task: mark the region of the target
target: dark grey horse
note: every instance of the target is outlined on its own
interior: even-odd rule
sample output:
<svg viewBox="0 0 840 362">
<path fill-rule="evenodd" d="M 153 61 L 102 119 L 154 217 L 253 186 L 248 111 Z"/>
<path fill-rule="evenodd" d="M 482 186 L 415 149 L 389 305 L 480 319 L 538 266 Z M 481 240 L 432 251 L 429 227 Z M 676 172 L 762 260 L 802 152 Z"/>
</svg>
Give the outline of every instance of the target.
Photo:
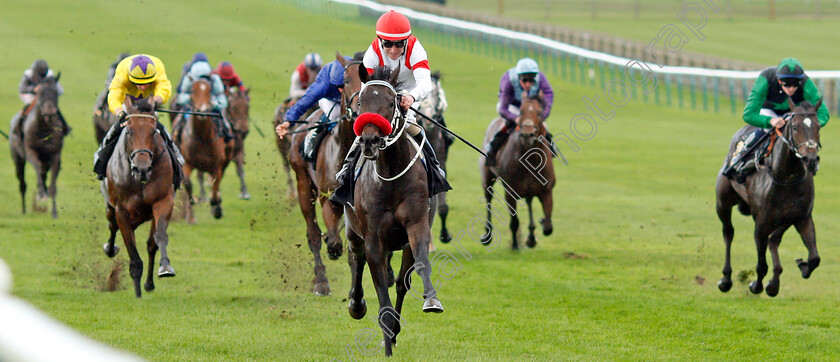
<svg viewBox="0 0 840 362">
<path fill-rule="evenodd" d="M 781 131 L 774 129 L 778 136 L 768 157 L 758 164 L 758 170 L 747 178 L 743 185 L 718 173 L 716 188 L 717 201 L 716 206 L 717 214 L 723 225 L 723 235 L 726 248 L 723 276 L 718 285 L 722 292 L 728 292 L 732 285 L 731 277 L 730 250 L 734 229 L 731 220 L 731 208 L 737 204 L 739 211 L 745 215 L 752 215 L 755 222 L 754 238 L 758 253 L 758 262 L 756 267 L 757 279 L 750 284 L 750 291 L 756 295 L 765 290 L 770 297 L 778 295 L 782 268 L 777 249 L 784 233 L 791 225 L 796 228 L 808 250 L 808 260 L 796 259 L 803 278 L 808 278 L 820 262 L 816 244 L 812 211 L 814 203 L 814 187 L 813 178 L 818 166 L 819 128 L 816 112 L 822 102 L 812 105 L 806 101 L 796 106 L 789 100 L 792 116 Z M 755 127 L 747 126 L 737 132 L 732 139 L 724 166 L 729 164 L 736 145 L 743 135 L 753 131 Z M 761 284 L 768 271 L 766 252 L 769 245 L 773 262 L 773 276 L 765 287 Z"/>
</svg>

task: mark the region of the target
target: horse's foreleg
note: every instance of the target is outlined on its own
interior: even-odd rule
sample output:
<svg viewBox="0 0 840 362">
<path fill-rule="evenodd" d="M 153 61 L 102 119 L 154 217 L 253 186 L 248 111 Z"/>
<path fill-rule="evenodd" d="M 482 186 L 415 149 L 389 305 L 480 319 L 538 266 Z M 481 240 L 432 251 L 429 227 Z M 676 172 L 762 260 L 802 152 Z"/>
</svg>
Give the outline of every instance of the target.
<svg viewBox="0 0 840 362">
<path fill-rule="evenodd" d="M 342 206 L 337 205 L 326 198 L 318 196 L 321 203 L 323 220 L 326 228 L 327 228 L 327 236 L 326 240 L 328 256 L 331 260 L 338 260 L 341 256 L 343 252 L 343 246 L 339 229 L 344 210 Z"/>
<path fill-rule="evenodd" d="M 38 204 L 47 198 L 46 183 L 47 174 L 48 170 L 38 158 L 37 154 L 27 150 L 28 155 L 27 158 L 32 165 L 35 171 L 37 186 L 37 192 L 33 196 L 33 211 L 41 212 L 47 209 Z"/>
<path fill-rule="evenodd" d="M 481 242 L 485 244 L 489 244 L 492 240 L 493 229 L 492 218 L 492 213 L 493 189 L 492 187 L 496 180 L 495 176 L 491 175 L 489 171 L 484 171 L 483 177 L 486 181 L 482 183 L 484 194 L 485 200 L 485 204 L 487 211 L 487 217 L 486 219 L 487 223 L 485 226 L 485 234 L 481 238 Z"/>
<path fill-rule="evenodd" d="M 768 296 L 774 297 L 778 294 L 779 290 L 780 281 L 779 277 L 782 272 L 783 268 L 782 268 L 778 253 L 778 248 L 784 233 L 789 226 L 777 229 L 769 236 L 768 243 L 774 268 L 773 269 L 773 275 L 766 285 L 765 290 Z"/>
<path fill-rule="evenodd" d="M 154 276 L 153 272 L 156 253 L 158 249 L 157 245 L 155 241 L 156 222 L 156 218 L 153 218 L 151 221 L 149 237 L 147 241 L 148 263 L 147 268 L 147 277 L 146 282 L 144 286 L 145 291 L 149 292 L 155 289 L 153 277 Z"/>
<path fill-rule="evenodd" d="M 446 199 L 447 192 L 442 192 L 437 195 L 438 207 L 437 211 L 441 221 L 440 241 L 443 243 L 449 243 L 452 239 L 452 235 L 448 231 L 446 224 L 446 220 L 448 215 L 449 209 L 447 204 Z"/>
<path fill-rule="evenodd" d="M 424 222 L 419 222 L 406 228 L 407 233 L 414 261 L 414 271 L 420 276 L 424 286 L 423 298 L 425 299 L 423 310 L 425 312 L 442 313 L 443 309 L 442 305 L 436 297 L 437 292 L 431 280 L 431 265 L 428 254 L 428 241 L 431 237 L 430 230 Z M 404 277 L 401 282 L 405 281 Z"/>
<path fill-rule="evenodd" d="M 240 181 L 240 199 L 249 200 L 250 196 L 245 182 L 244 159 L 244 149 L 240 149 L 236 155 L 234 159 L 236 164 L 237 171 Z"/>
<path fill-rule="evenodd" d="M 174 204 L 173 196 L 169 196 L 163 200 L 159 201 L 153 205 L 153 214 L 155 229 L 150 235 L 150 241 L 153 241 L 153 245 L 149 245 L 150 258 L 149 265 L 149 280 L 152 280 L 152 272 L 155 258 L 153 248 L 155 251 L 159 249 L 161 253 L 160 266 L 158 270 L 158 278 L 169 277 L 173 277 L 176 275 L 174 269 L 170 264 L 167 248 L 168 246 L 168 226 Z"/>
<path fill-rule="evenodd" d="M 809 215 L 808 217 L 795 224 L 794 225 L 801 237 L 804 244 L 808 250 L 808 258 L 807 262 L 801 259 L 796 260 L 797 264 L 800 269 L 803 278 L 809 278 L 811 273 L 820 265 L 820 257 L 817 249 L 816 242 L 815 229 L 812 217 Z"/>
<path fill-rule="evenodd" d="M 379 302 L 379 310 L 378 317 L 379 325 L 382 330 L 386 356 L 391 356 L 392 352 L 392 339 L 394 336 L 395 325 L 399 322 L 399 318 L 392 306 L 388 290 L 387 282 L 386 257 L 380 240 L 369 234 L 376 234 L 369 231 L 368 237 L 374 240 L 365 240 L 365 254 Z M 423 240 L 422 245 L 417 247 L 428 248 L 428 240 Z M 424 219 L 423 223 L 428 231 L 428 227 Z"/>
<path fill-rule="evenodd" d="M 136 248 L 134 229 L 130 222 L 130 211 L 120 208 L 116 208 L 116 220 L 125 242 L 126 248 L 130 258 L 130 274 L 134 283 L 135 294 L 137 298 L 141 298 L 140 280 L 142 276 L 143 264 Z"/>
<path fill-rule="evenodd" d="M 116 233 L 119 228 L 116 219 L 115 210 L 111 205 L 106 205 L 106 217 L 109 222 L 109 227 L 110 235 L 108 240 L 103 246 L 105 254 L 110 258 L 113 258 L 119 252 L 119 247 L 115 243 L 115 239 Z"/>
<path fill-rule="evenodd" d="M 205 186 L 204 177 L 205 173 L 201 171 L 197 171 L 197 183 L 199 187 L 199 195 L 197 199 L 197 203 L 202 203 L 207 201 L 207 198 L 205 190 Z"/>
<path fill-rule="evenodd" d="M 285 154 L 283 154 L 282 161 L 284 169 L 285 169 L 288 186 L 287 198 L 293 200 L 299 197 L 297 190 L 294 185 L 291 175 L 292 175 L 291 167 L 287 157 Z"/>
<path fill-rule="evenodd" d="M 14 159 L 16 170 L 16 174 L 19 181 L 19 189 L 21 196 L 21 201 L 22 213 L 25 214 L 25 194 L 27 187 L 25 180 L 25 167 L 26 161 L 24 157 L 20 157 L 15 153 Z"/>
<path fill-rule="evenodd" d="M 315 204 L 317 200 L 317 189 L 312 181 L 302 175 L 298 175 L 297 179 L 298 183 L 299 199 L 299 203 L 302 214 L 307 226 L 307 241 L 314 258 L 314 269 L 313 292 L 317 295 L 325 296 L 331 294 L 331 292 L 326 274 L 326 269 L 322 261 L 320 253 L 322 240 L 321 237 L 321 231 L 317 223 Z"/>
<path fill-rule="evenodd" d="M 544 194 L 539 197 L 543 210 L 544 218 L 540 220 L 541 225 L 543 230 L 543 235 L 548 236 L 552 234 L 553 230 L 553 226 L 551 220 L 553 208 L 553 196 L 550 188 Z"/>
<path fill-rule="evenodd" d="M 60 170 L 61 162 L 60 158 L 60 154 L 55 154 L 52 161 L 50 165 L 50 184 L 48 192 L 52 202 L 52 216 L 55 220 L 57 217 L 57 209 L 56 205 L 57 187 L 56 188 L 57 177 Z"/>
<path fill-rule="evenodd" d="M 734 228 L 731 221 L 731 214 L 733 205 L 724 205 L 719 198 L 717 202 L 716 210 L 719 218 L 723 225 L 722 231 L 725 245 L 725 259 L 724 266 L 722 271 L 723 275 L 722 279 L 718 283 L 719 290 L 723 292 L 728 292 L 732 286 L 731 273 L 732 275 L 731 260 L 731 246 L 734 235 Z"/>
<path fill-rule="evenodd" d="M 348 228 L 347 235 L 349 246 L 348 261 L 351 271 L 351 289 L 349 293 L 349 300 L 348 310 L 351 317 L 355 319 L 362 319 L 367 313 L 366 303 L 364 299 L 364 292 L 362 284 L 362 279 L 364 268 L 366 261 L 364 240 Z"/>
<path fill-rule="evenodd" d="M 766 253 L 768 244 L 769 232 L 763 222 L 758 222 L 757 220 L 754 235 L 757 252 L 757 259 L 756 271 L 757 277 L 755 281 L 750 284 L 749 288 L 752 293 L 757 294 L 761 293 L 763 290 L 763 278 L 767 275 L 768 267 L 766 260 Z"/>
<path fill-rule="evenodd" d="M 185 219 L 188 224 L 193 224 L 196 222 L 193 208 L 194 200 L 192 190 L 191 173 L 193 169 L 192 165 L 188 163 L 183 166 L 183 172 L 184 176 L 183 183 L 185 192 L 184 197 Z"/>
<path fill-rule="evenodd" d="M 528 209 L 529 216 L 528 235 L 526 242 L 526 244 L 529 248 L 533 248 L 536 244 L 536 239 L 534 234 L 535 226 L 533 215 L 532 204 L 533 197 L 527 197 L 526 202 Z"/>
<path fill-rule="evenodd" d="M 513 208 L 509 225 L 510 227 L 512 238 L 512 250 L 519 250 L 519 240 L 520 236 L 519 231 L 519 221 L 518 216 L 516 210 L 516 199 L 510 192 L 506 191 L 505 195 L 505 199 L 509 207 Z"/>
<path fill-rule="evenodd" d="M 213 216 L 217 219 L 220 219 L 223 215 L 221 204 L 222 201 L 219 190 L 222 177 L 224 171 L 222 167 L 217 167 L 214 172 L 213 177 L 213 181 L 210 204 Z"/>
<path fill-rule="evenodd" d="M 397 315 L 401 315 L 402 311 L 402 307 L 406 293 L 410 288 L 410 279 L 407 279 L 407 276 L 410 277 L 409 271 L 411 269 L 415 262 L 414 256 L 410 248 L 404 248 L 402 252 L 402 261 L 398 277 L 397 278 L 396 288 L 397 294 L 396 309 Z M 400 325 L 399 322 L 396 326 L 392 340 L 392 344 L 396 345 L 397 342 L 396 337 L 400 330 Z"/>
</svg>

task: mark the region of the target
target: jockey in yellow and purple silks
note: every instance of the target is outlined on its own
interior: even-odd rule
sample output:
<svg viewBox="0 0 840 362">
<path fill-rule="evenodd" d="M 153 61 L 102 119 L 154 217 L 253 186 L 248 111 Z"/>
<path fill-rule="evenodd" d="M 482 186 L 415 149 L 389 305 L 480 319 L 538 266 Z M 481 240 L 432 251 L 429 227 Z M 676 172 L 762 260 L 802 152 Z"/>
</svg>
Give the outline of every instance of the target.
<svg viewBox="0 0 840 362">
<path fill-rule="evenodd" d="M 109 110 L 120 117 L 119 121 L 112 126 L 94 157 L 94 171 L 100 179 L 104 179 L 107 164 L 123 129 L 122 122 L 125 116 L 124 102 L 126 97 L 136 99 L 152 97 L 158 108 L 171 97 L 172 86 L 165 72 L 165 68 L 161 60 L 156 57 L 144 54 L 138 54 L 124 59 L 118 64 L 113 78 L 109 84 L 108 104 Z M 157 128 L 167 145 L 172 157 L 174 172 L 173 182 L 177 188 L 180 183 L 183 160 L 178 149 L 172 142 L 168 132 L 158 120 Z"/>
</svg>

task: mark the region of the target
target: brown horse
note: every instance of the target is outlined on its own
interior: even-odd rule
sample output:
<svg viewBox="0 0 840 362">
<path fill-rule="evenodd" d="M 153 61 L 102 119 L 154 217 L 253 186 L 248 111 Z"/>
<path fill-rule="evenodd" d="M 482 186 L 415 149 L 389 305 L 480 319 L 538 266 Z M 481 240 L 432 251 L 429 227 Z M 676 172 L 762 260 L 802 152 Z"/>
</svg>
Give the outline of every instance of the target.
<svg viewBox="0 0 840 362">
<path fill-rule="evenodd" d="M 440 82 L 440 76 L 439 72 L 435 72 L 432 76 L 433 85 L 432 92 L 422 101 L 418 110 L 427 116 L 440 122 L 443 118 L 444 104 L 445 95 Z M 422 117 L 418 117 L 423 128 L 435 152 L 441 168 L 446 172 L 446 164 L 448 156 L 448 150 L 451 143 L 447 141 L 440 127 Z M 450 242 L 453 239 L 446 226 L 446 221 L 449 209 L 446 200 L 446 192 L 442 192 L 437 195 L 438 211 L 441 222 L 440 240 L 444 243 Z M 434 245 L 429 246 L 434 250 Z"/>
<path fill-rule="evenodd" d="M 734 234 L 730 211 L 735 204 L 744 215 L 752 215 L 755 223 L 754 237 L 758 253 L 758 262 L 756 268 L 757 279 L 749 285 L 751 293 L 758 294 L 765 290 L 768 296 L 774 297 L 778 294 L 780 285 L 779 275 L 782 271 L 778 250 L 783 235 L 790 226 L 794 226 L 808 249 L 808 260 L 796 259 L 803 278 L 808 278 L 820 262 L 816 244 L 815 229 L 812 217 L 814 201 L 814 177 L 818 165 L 819 131 L 820 127 L 816 113 L 822 102 L 812 105 L 806 101 L 796 107 L 789 98 L 789 105 L 792 112 L 791 117 L 781 131 L 773 129 L 777 136 L 769 156 L 760 163 L 757 159 L 758 171 L 747 177 L 743 185 L 731 180 L 719 173 L 716 184 L 716 211 L 723 225 L 723 233 L 726 250 L 723 277 L 718 284 L 720 291 L 727 292 L 731 287 L 730 247 Z M 753 131 L 755 127 L 745 126 L 733 136 L 724 165 L 729 164 L 736 145 L 743 135 Z M 766 252 L 768 245 L 773 259 L 773 276 L 764 287 L 762 282 L 768 271 Z"/>
<path fill-rule="evenodd" d="M 38 184 L 38 190 L 37 195 L 33 195 L 33 210 L 39 210 L 38 203 L 44 201 L 49 196 L 52 200 L 52 217 L 57 219 L 56 198 L 56 182 L 61 163 L 61 155 L 64 135 L 59 113 L 57 82 L 60 75 L 56 77 L 47 77 L 36 88 L 36 98 L 30 106 L 30 110 L 24 119 L 19 111 L 11 120 L 10 141 L 10 146 L 12 157 L 15 163 L 21 198 L 22 213 L 25 213 L 25 194 L 26 190 L 25 173 L 25 165 L 28 161 L 34 167 Z M 52 172 L 49 189 L 45 186 L 48 172 Z"/>
<path fill-rule="evenodd" d="M 542 116 L 543 105 L 541 95 L 530 97 L 523 95 L 517 126 L 497 154 L 497 167 L 486 167 L 484 156 L 480 156 L 480 165 L 482 172 L 482 185 L 488 210 L 487 220 L 492 220 L 490 209 L 493 197 L 492 187 L 497 179 L 502 179 L 505 184 L 505 201 L 512 210 L 510 224 L 513 239 L 512 248 L 517 251 L 519 247 L 519 222 L 516 212 L 517 199 L 525 198 L 529 214 L 529 235 L 526 243 L 531 249 L 536 245 L 535 228 L 532 207 L 532 200 L 535 196 L 542 204 L 544 216 L 540 221 L 545 236 L 551 235 L 553 229 L 551 218 L 553 203 L 552 190 L 555 184 L 555 176 L 552 161 L 553 154 L 545 137 L 547 133 Z M 504 124 L 503 118 L 496 118 L 487 129 L 484 142 L 489 143 L 493 136 Z M 491 241 L 493 229 L 492 222 L 488 222 L 485 234 L 482 239 L 485 243 Z M 532 162 L 539 159 L 537 167 Z"/>
<path fill-rule="evenodd" d="M 190 178 L 193 169 L 209 173 L 213 181 L 210 203 L 213 216 L 218 219 L 222 217 L 221 199 L 219 188 L 224 171 L 231 160 L 234 146 L 234 141 L 225 142 L 212 116 L 198 115 L 193 114 L 186 118 L 182 118 L 176 122 L 188 122 L 184 125 L 179 146 L 185 161 L 183 169 L 184 176 L 186 219 L 188 223 L 195 223 L 195 218 L 193 210 L 193 201 L 192 184 Z M 202 78 L 193 83 L 190 103 L 187 107 L 193 111 L 206 113 L 212 110 L 211 99 L 211 84 Z"/>
<path fill-rule="evenodd" d="M 360 79 L 366 83 L 359 95 L 360 108 L 357 129 L 361 128 L 360 143 L 364 159 L 355 187 L 354 206 L 345 206 L 347 235 L 353 258 L 351 263 L 352 285 L 350 293 L 349 314 L 356 319 L 363 318 L 367 310 L 362 287 L 362 278 L 365 262 L 370 266 L 370 271 L 379 301 L 379 323 L 382 329 L 386 356 L 390 356 L 400 329 L 401 311 L 406 292 L 410 289 L 409 279 L 411 271 L 417 271 L 423 282 L 424 312 L 441 313 L 443 309 L 431 281 L 431 266 L 428 255 L 431 238 L 430 221 L 436 211 L 430 204 L 425 168 L 419 160 L 422 150 L 404 131 L 405 119 L 398 114 L 398 95 L 395 89 L 399 68 L 391 72 L 385 68 L 377 68 L 370 82 L 366 69 L 360 68 Z M 387 281 L 386 253 L 402 250 L 403 259 L 396 285 L 397 293 L 396 311 L 392 308 Z M 392 129 L 383 130 L 380 125 L 389 123 Z M 379 124 L 371 123 L 373 119 L 380 119 Z"/>
<path fill-rule="evenodd" d="M 100 184 L 106 203 L 110 232 L 110 237 L 103 247 L 107 256 L 114 257 L 120 249 L 114 244 L 117 229 L 121 231 L 130 259 L 130 274 L 134 283 L 136 297 L 141 297 L 140 282 L 143 270 L 143 262 L 137 251 L 134 230 L 145 221 L 151 221 L 150 234 L 147 241 L 148 259 L 148 273 L 144 289 L 151 292 L 154 288 L 153 267 L 157 250 L 161 250 L 161 259 L 157 277 L 175 277 L 175 272 L 171 266 L 167 252 L 168 240 L 167 229 L 174 204 L 173 169 L 164 139 L 157 131 L 154 104 L 147 99 L 138 100 L 136 106 L 128 96 L 125 102 L 127 114 L 125 124 L 125 129 L 120 136 L 112 156 L 108 162 L 106 177 Z"/>
<path fill-rule="evenodd" d="M 291 200 L 296 200 L 298 196 L 296 188 L 292 179 L 292 173 L 291 166 L 289 162 L 289 154 L 291 147 L 291 137 L 281 137 L 275 133 L 275 137 L 277 148 L 281 155 L 281 159 L 286 173 L 286 178 L 288 186 L 287 193 L 287 197 Z M 275 128 L 282 123 L 286 113 L 300 98 L 287 98 L 275 109 L 273 127 Z M 300 118 L 307 119 L 317 107 L 313 107 L 306 111 Z M 290 132 L 295 132 L 302 124 L 292 124 L 290 127 Z"/>
<path fill-rule="evenodd" d="M 344 253 L 339 230 L 344 210 L 342 206 L 330 202 L 329 197 L 338 186 L 335 175 L 339 171 L 350 148 L 355 139 L 353 128 L 354 114 L 353 110 L 356 105 L 353 101 L 361 88 L 361 83 L 357 75 L 361 62 L 352 62 L 337 53 L 337 58 L 345 67 L 345 81 L 341 101 L 342 116 L 332 133 L 326 136 L 319 146 L 315 169 L 303 159 L 300 150 L 307 132 L 300 132 L 292 135 L 289 157 L 290 166 L 295 170 L 300 209 L 307 226 L 307 239 L 315 261 L 313 287 L 313 292 L 318 295 L 329 295 L 331 291 L 326 275 L 326 271 L 320 255 L 322 236 L 316 217 L 315 203 L 320 201 L 324 223 L 327 229 L 326 240 L 328 255 L 331 260 L 336 260 Z M 310 127 L 319 119 L 323 112 L 318 109 L 308 119 Z"/>
<path fill-rule="evenodd" d="M 228 100 L 228 106 L 226 110 L 228 118 L 231 123 L 234 138 L 233 155 L 233 160 L 236 165 L 237 171 L 240 181 L 240 199 L 249 200 L 250 196 L 244 178 L 244 141 L 249 132 L 249 89 L 236 88 L 226 88 L 225 92 Z M 200 190 L 199 201 L 202 202 L 206 201 L 206 197 L 204 185 L 204 173 L 199 171 L 197 174 L 198 185 Z"/>
</svg>

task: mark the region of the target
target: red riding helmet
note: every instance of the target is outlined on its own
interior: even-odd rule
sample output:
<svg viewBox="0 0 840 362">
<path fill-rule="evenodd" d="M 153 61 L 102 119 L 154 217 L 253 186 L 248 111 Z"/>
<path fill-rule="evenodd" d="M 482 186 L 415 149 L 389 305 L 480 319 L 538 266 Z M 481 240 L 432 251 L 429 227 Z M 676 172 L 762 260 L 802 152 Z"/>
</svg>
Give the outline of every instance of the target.
<svg viewBox="0 0 840 362">
<path fill-rule="evenodd" d="M 376 24 L 376 32 L 377 36 L 385 40 L 396 41 L 408 38 L 411 34 L 411 26 L 407 17 L 400 13 L 392 10 L 380 16 Z"/>
<path fill-rule="evenodd" d="M 220 78 L 226 80 L 233 79 L 235 75 L 235 73 L 232 64 L 228 62 L 223 62 L 218 65 L 217 70 L 218 75 L 219 74 Z"/>
</svg>

